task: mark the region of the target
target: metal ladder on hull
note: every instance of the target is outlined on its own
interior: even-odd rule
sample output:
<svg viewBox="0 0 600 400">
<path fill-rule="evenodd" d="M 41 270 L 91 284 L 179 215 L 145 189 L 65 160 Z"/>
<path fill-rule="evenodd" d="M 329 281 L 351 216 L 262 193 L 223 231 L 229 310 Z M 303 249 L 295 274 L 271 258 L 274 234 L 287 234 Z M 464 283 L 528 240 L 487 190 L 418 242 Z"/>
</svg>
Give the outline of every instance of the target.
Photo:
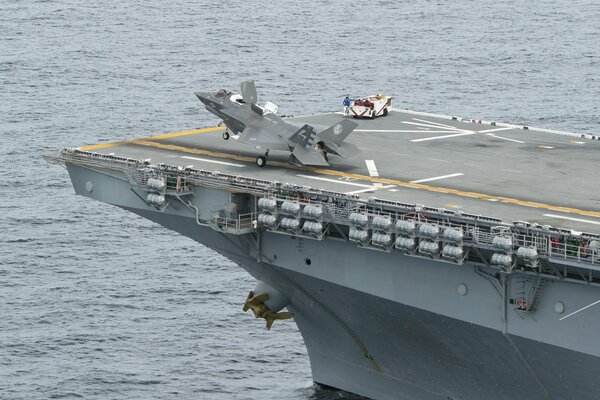
<svg viewBox="0 0 600 400">
<path fill-rule="evenodd" d="M 517 300 L 515 310 L 521 312 L 533 312 L 536 310 L 541 298 L 546 280 L 540 276 L 536 276 L 531 280 L 527 279 L 520 281 L 516 291 L 516 296 Z"/>
</svg>

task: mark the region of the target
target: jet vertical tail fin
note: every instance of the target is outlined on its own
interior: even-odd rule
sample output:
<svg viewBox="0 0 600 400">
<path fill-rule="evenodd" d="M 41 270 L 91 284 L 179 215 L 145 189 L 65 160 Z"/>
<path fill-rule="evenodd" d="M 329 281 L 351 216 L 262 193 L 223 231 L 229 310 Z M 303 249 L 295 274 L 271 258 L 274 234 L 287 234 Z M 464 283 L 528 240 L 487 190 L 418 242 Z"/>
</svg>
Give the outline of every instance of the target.
<svg viewBox="0 0 600 400">
<path fill-rule="evenodd" d="M 309 149 L 313 147 L 316 141 L 317 134 L 313 127 L 309 125 L 305 124 L 289 138 L 289 142 L 291 142 Z"/>
<path fill-rule="evenodd" d="M 323 141 L 333 143 L 336 145 L 340 145 L 343 140 L 359 125 L 355 122 L 344 119 L 338 123 L 326 129 L 318 134 L 318 137 Z"/>
<path fill-rule="evenodd" d="M 361 152 L 354 144 L 343 142 L 346 138 L 358 125 L 354 122 L 347 120 L 343 120 L 338 123 L 326 129 L 318 134 L 317 141 L 320 141 L 321 145 L 326 151 L 328 153 L 334 154 L 344 158 L 349 158 Z"/>
</svg>

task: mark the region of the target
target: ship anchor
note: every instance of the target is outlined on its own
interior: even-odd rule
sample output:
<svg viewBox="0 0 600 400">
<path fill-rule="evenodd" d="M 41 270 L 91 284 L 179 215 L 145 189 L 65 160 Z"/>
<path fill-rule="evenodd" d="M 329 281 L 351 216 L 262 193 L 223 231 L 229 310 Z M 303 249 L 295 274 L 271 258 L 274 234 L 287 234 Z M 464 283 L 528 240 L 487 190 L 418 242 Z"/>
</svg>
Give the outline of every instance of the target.
<svg viewBox="0 0 600 400">
<path fill-rule="evenodd" d="M 243 307 L 243 311 L 251 310 L 256 318 L 264 318 L 266 321 L 266 327 L 269 331 L 275 320 L 284 320 L 292 318 L 295 314 L 290 312 L 272 312 L 266 304 L 264 303 L 269 297 L 268 293 L 262 293 L 255 295 L 254 291 L 250 291 Z"/>
</svg>

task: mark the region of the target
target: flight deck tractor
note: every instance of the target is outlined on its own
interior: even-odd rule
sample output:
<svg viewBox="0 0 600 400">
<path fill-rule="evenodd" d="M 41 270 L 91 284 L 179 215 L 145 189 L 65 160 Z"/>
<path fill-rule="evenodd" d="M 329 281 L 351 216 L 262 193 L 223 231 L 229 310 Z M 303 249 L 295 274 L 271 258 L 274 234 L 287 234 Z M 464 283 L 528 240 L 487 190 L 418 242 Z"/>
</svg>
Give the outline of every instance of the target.
<svg viewBox="0 0 600 400">
<path fill-rule="evenodd" d="M 378 116 L 387 116 L 392 103 L 392 97 L 379 94 L 355 99 L 349 107 L 349 114 L 354 118 L 370 118 L 372 119 Z"/>
</svg>

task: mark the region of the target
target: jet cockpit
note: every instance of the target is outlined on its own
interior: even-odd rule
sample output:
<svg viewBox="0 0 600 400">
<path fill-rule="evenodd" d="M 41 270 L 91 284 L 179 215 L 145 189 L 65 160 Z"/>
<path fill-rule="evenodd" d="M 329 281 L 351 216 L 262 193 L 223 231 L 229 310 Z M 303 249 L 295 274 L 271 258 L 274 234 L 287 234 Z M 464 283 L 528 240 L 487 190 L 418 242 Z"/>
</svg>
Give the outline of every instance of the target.
<svg viewBox="0 0 600 400">
<path fill-rule="evenodd" d="M 221 89 L 217 91 L 212 94 L 218 99 L 223 99 L 232 94 L 232 92 L 226 89 Z"/>
</svg>

